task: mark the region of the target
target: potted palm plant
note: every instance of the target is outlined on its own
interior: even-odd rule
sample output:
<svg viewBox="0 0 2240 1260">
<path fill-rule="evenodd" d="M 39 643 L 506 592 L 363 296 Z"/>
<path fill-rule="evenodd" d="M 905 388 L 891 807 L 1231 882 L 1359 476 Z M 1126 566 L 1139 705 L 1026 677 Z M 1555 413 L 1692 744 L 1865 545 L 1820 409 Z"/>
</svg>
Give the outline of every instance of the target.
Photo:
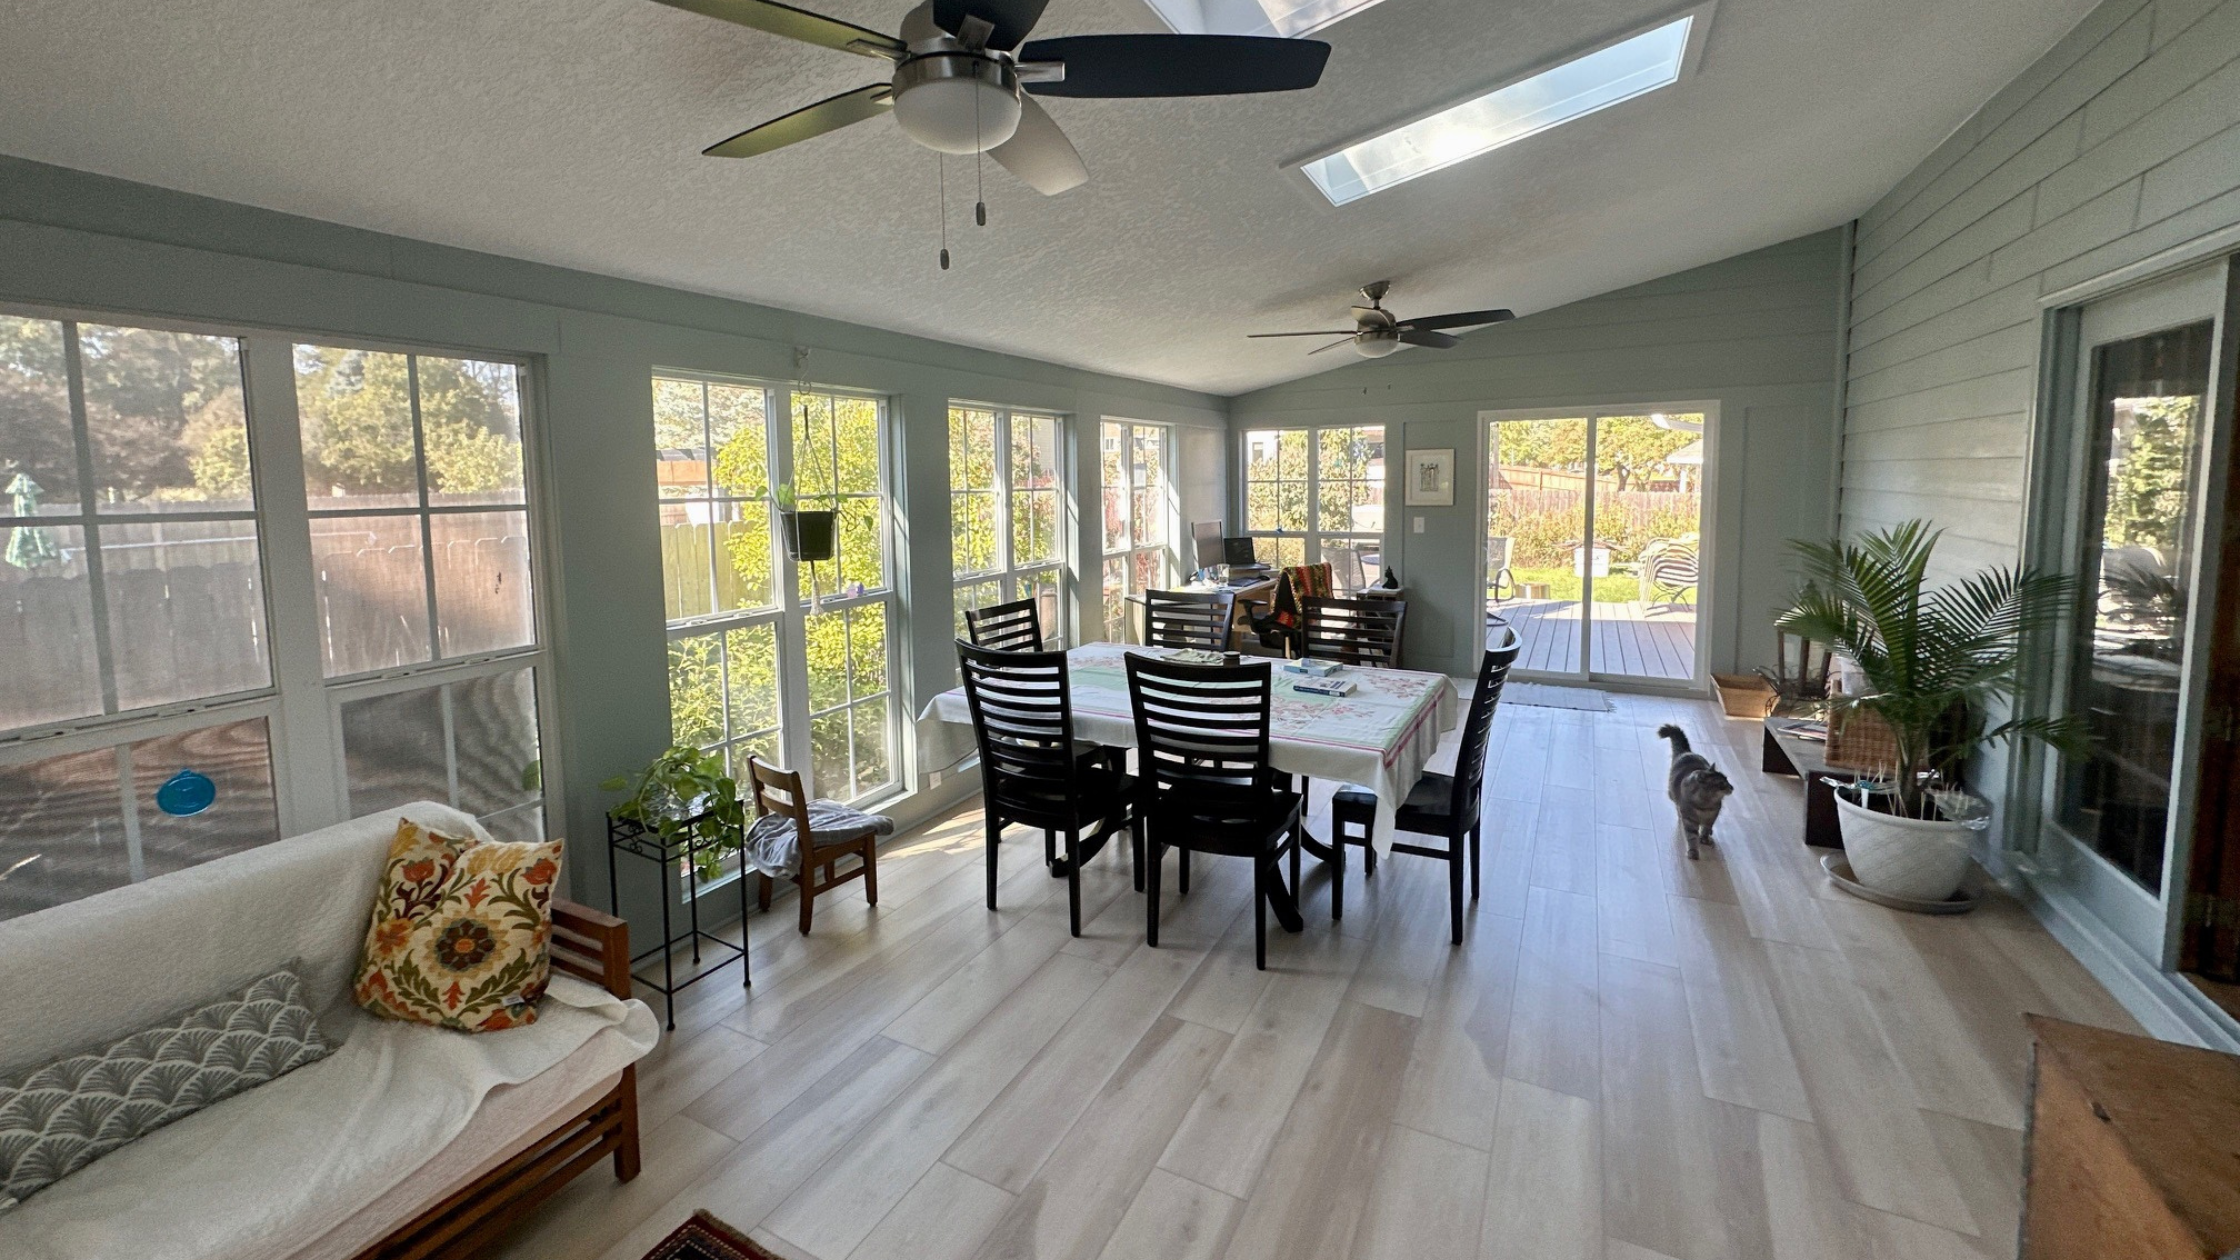
<svg viewBox="0 0 2240 1260">
<path fill-rule="evenodd" d="M 1862 885 L 1900 897 L 1941 902 L 1956 893 L 1969 865 L 1969 833 L 1983 826 L 1987 811 L 1960 780 L 1966 762 L 1978 749 L 2009 740 L 2033 740 L 2074 754 L 2088 743 L 2081 722 L 2066 718 L 2012 715 L 1992 726 L 1987 715 L 2015 707 L 2023 642 L 2058 623 L 2072 609 L 2075 586 L 2069 577 L 2022 568 L 1994 568 L 1949 585 L 1929 588 L 1926 576 L 1941 532 L 1914 520 L 1849 542 L 1795 543 L 1805 581 L 1791 608 L 1777 618 L 1778 629 L 1824 644 L 1853 663 L 1863 684 L 1831 700 L 1831 723 L 1863 711 L 1886 723 L 1896 749 L 1887 781 L 1866 783 L 1855 800 L 1838 793 L 1840 825 L 1847 858 Z"/>
</svg>

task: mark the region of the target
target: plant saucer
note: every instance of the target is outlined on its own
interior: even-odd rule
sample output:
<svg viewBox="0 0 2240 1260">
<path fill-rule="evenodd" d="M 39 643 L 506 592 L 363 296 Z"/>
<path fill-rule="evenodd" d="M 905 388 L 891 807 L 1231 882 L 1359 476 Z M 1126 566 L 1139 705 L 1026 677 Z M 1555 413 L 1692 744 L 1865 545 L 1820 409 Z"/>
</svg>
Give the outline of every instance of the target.
<svg viewBox="0 0 2240 1260">
<path fill-rule="evenodd" d="M 1947 915 L 1967 913 L 1977 907 L 1978 899 L 1964 889 L 1956 892 L 1949 899 L 1938 901 L 1898 896 L 1869 887 L 1857 880 L 1846 858 L 1836 854 L 1826 854 L 1819 859 L 1824 871 L 1839 888 L 1866 901 L 1894 909 L 1926 914 Z"/>
</svg>

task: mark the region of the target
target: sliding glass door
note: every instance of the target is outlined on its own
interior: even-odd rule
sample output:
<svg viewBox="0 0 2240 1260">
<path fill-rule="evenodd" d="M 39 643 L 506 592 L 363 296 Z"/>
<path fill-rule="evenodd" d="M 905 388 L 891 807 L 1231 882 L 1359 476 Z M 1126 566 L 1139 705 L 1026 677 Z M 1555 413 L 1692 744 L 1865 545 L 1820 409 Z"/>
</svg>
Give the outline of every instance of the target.
<svg viewBox="0 0 2240 1260">
<path fill-rule="evenodd" d="M 1684 410 L 1488 416 L 1485 468 L 1487 495 L 1485 562 L 1487 623 L 1512 627 L 1524 643 L 1517 668 L 1545 677 L 1583 681 L 1603 678 L 1693 685 L 1702 679 L 1698 624 L 1705 564 L 1702 546 L 1704 452 L 1713 417 L 1709 408 Z"/>
<path fill-rule="evenodd" d="M 2190 829 L 2201 737 L 2210 604 L 2214 584 L 2213 487 L 2225 484 L 2212 453 L 2211 390 L 2225 280 L 2221 266 L 2096 302 L 2080 309 L 2065 447 L 2055 454 L 2068 482 L 2053 490 L 2060 496 L 2058 566 L 2078 576 L 2080 591 L 2070 623 L 2060 637 L 2048 704 L 2053 713 L 2082 717 L 2093 737 L 2089 754 L 2045 759 L 2042 818 L 2078 860 L 2049 855 L 2090 910 L 2149 959 L 2163 955 L 2178 894 L 2174 855 Z"/>
</svg>

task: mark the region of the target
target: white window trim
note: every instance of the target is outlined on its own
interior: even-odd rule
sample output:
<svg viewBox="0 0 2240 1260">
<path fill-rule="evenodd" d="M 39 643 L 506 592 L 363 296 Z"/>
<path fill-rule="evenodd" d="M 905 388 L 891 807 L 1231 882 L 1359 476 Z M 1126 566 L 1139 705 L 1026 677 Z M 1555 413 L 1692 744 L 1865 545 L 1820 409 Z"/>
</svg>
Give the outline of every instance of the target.
<svg viewBox="0 0 2240 1260">
<path fill-rule="evenodd" d="M 554 592 L 546 557 L 550 533 L 543 505 L 550 491 L 541 397 L 533 358 L 484 348 L 333 337 L 299 329 L 171 318 L 125 311 L 10 302 L 0 314 L 65 322 L 72 375 L 77 378 L 76 324 L 101 324 L 230 339 L 237 341 L 255 507 L 251 512 L 163 512 L 163 521 L 240 520 L 255 523 L 271 684 L 248 691 L 51 722 L 0 733 L 0 766 L 15 766 L 239 721 L 266 720 L 278 835 L 284 839 L 349 820 L 348 788 L 340 709 L 348 700 L 526 668 L 533 670 L 541 804 L 548 838 L 561 830 L 556 815 L 565 805 L 557 692 L 549 641 Z M 300 344 L 432 357 L 462 357 L 516 368 L 520 408 L 525 519 L 530 552 L 532 645 L 445 658 L 346 677 L 326 677 L 318 637 L 316 569 L 311 549 L 293 351 Z M 89 565 L 99 643 L 107 653 L 105 603 L 97 569 Z M 82 395 L 72 384 L 73 432 L 84 425 Z M 443 514 L 447 509 L 422 506 L 387 515 Z M 81 451 L 80 486 L 94 485 Z M 139 518 L 110 515 L 106 524 L 131 523 Z M 467 509 L 516 511 L 512 504 Z M 104 691 L 113 666 L 103 659 Z"/>
<path fill-rule="evenodd" d="M 793 408 L 796 393 L 867 400 L 879 408 L 879 483 L 877 492 L 884 573 L 884 583 L 859 595 L 830 595 L 815 603 L 818 611 L 827 614 L 882 604 L 886 611 L 886 690 L 812 709 L 806 669 L 806 623 L 811 601 L 802 586 L 802 566 L 787 551 L 780 536 L 774 494 L 767 495 L 775 560 L 775 603 L 761 608 L 711 613 L 667 622 L 667 643 L 763 624 L 774 625 L 778 659 L 778 737 L 788 765 L 799 769 L 811 794 L 852 798 L 815 784 L 810 738 L 812 720 L 874 700 L 885 699 L 890 782 L 851 800 L 861 808 L 905 793 L 910 779 L 902 716 L 907 700 L 901 681 L 901 645 L 906 632 L 905 612 L 895 581 L 897 569 L 894 481 L 896 431 L 893 402 L 887 395 L 845 387 L 793 383 L 655 365 L 648 378 L 697 382 L 763 390 L 770 487 L 794 483 Z M 713 747 L 726 748 L 768 732 L 767 728 L 742 734 L 730 731 L 727 693 L 725 738 Z M 799 669 L 789 667 L 788 660 L 802 662 Z"/>
<path fill-rule="evenodd" d="M 1237 441 L 1238 495 L 1237 521 L 1242 525 L 1241 536 L 1278 540 L 1297 538 L 1303 540 L 1302 563 L 1311 564 L 1320 562 L 1325 541 L 1374 541 L 1380 558 L 1380 573 L 1392 517 L 1391 480 L 1394 452 L 1391 438 L 1393 426 L 1376 420 L 1356 423 L 1294 424 L 1255 425 L 1239 433 Z M 1333 430 L 1351 431 L 1370 428 L 1381 429 L 1385 436 L 1385 529 L 1373 532 L 1329 530 L 1320 528 L 1320 434 Z M 1250 529 L 1249 435 L 1255 432 L 1304 432 L 1307 436 L 1308 466 L 1305 482 L 1307 529 L 1303 531 Z"/>
<path fill-rule="evenodd" d="M 1128 606 L 1128 597 L 1141 594 L 1133 588 L 1136 557 L 1147 554 L 1162 557 L 1164 571 L 1171 575 L 1181 570 L 1176 538 L 1180 522 L 1175 473 L 1176 427 L 1169 423 L 1137 420 L 1105 415 L 1098 426 L 1096 451 L 1100 476 L 1103 467 L 1102 446 L 1105 425 L 1122 428 L 1126 445 L 1132 447 L 1136 430 L 1156 430 L 1162 443 L 1162 483 L 1156 509 L 1161 517 L 1163 543 L 1139 544 L 1133 510 L 1132 459 L 1124 456 L 1120 463 L 1124 475 L 1119 490 L 1129 507 L 1130 524 L 1128 546 L 1115 550 L 1104 549 L 1103 501 L 1115 488 L 1101 486 L 1095 530 L 1100 552 L 1097 581 L 1101 594 L 1104 567 L 1114 559 L 1124 562 L 1121 588 L 1123 640 L 1130 640 L 1139 633 L 1139 619 Z M 1104 608 L 1104 622 L 1109 626 L 1114 610 Z"/>
<path fill-rule="evenodd" d="M 1026 598 L 1036 579 L 1053 573 L 1057 578 L 1059 624 L 1041 626 L 1047 645 L 1074 642 L 1071 611 L 1077 576 L 1068 539 L 1066 504 L 1075 486 L 1066 468 L 1071 422 L 1067 415 L 1052 411 L 950 400 L 948 421 L 953 431 L 957 409 L 993 414 L 994 449 L 992 455 L 996 472 L 994 529 L 998 564 L 985 571 L 953 570 L 952 618 L 965 607 L 964 592 L 992 582 L 999 584 L 999 603 Z M 1019 565 L 1013 551 L 1013 503 L 1019 491 L 1012 483 L 1012 422 L 1014 418 L 1049 419 L 1054 427 L 1053 453 L 1058 462 L 1057 557 L 1048 561 Z M 962 493 L 986 493 L 981 487 L 959 487 L 952 468 L 949 489 L 951 547 L 954 554 L 956 496 Z"/>
</svg>

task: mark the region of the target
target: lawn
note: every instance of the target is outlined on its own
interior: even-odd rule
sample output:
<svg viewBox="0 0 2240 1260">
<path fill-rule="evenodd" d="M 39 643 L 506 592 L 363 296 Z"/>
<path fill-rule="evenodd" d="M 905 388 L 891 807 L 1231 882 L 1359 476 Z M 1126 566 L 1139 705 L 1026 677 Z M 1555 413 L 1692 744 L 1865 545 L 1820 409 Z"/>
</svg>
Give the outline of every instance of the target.
<svg viewBox="0 0 2240 1260">
<path fill-rule="evenodd" d="M 1545 568 L 1514 568 L 1510 571 L 1519 585 L 1528 582 L 1543 582 L 1549 585 L 1551 599 L 1577 601 L 1582 595 L 1582 579 L 1565 565 Z M 1630 574 L 1603 577 L 1595 580 L 1595 594 L 1598 602 L 1609 603 L 1633 602 L 1639 598 L 1639 578 Z"/>
</svg>

